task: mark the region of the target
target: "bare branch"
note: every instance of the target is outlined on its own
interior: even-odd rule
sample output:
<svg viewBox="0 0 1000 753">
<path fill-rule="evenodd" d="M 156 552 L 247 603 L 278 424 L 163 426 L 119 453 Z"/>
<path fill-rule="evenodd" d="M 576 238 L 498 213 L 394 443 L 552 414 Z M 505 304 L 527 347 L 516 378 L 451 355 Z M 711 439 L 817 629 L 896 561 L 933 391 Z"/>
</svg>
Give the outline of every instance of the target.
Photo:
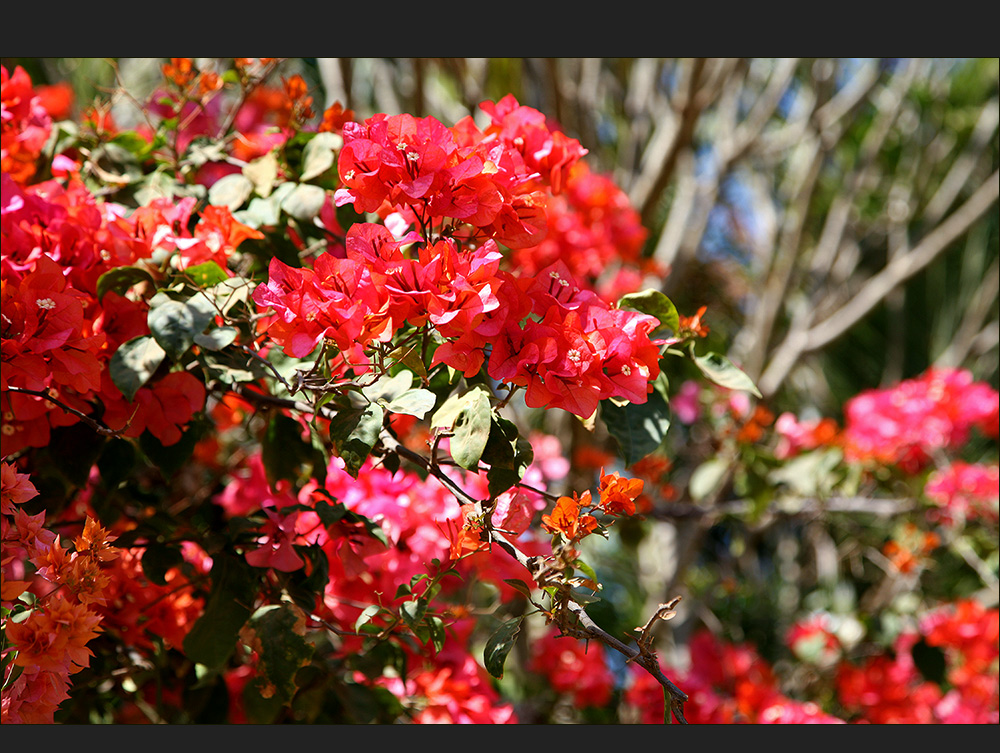
<svg viewBox="0 0 1000 753">
<path fill-rule="evenodd" d="M 1000 173 L 994 172 L 965 203 L 908 252 L 894 259 L 878 273 L 871 277 L 849 301 L 823 320 L 802 332 L 791 331 L 771 358 L 758 383 L 758 387 L 765 396 L 773 395 L 801 356 L 823 348 L 849 330 L 883 301 L 888 293 L 918 273 L 933 261 L 996 203 L 1000 192 Z"/>
</svg>

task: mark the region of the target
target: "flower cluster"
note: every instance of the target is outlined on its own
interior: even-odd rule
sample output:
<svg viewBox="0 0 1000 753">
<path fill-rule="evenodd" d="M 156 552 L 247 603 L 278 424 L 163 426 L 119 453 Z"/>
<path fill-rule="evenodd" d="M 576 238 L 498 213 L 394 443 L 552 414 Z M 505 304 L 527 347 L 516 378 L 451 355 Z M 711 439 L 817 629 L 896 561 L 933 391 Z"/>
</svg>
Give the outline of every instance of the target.
<svg viewBox="0 0 1000 753">
<path fill-rule="evenodd" d="M 974 429 L 989 437 L 997 437 L 1000 432 L 1000 395 L 987 384 L 974 381 L 971 373 L 964 370 L 932 369 L 919 377 L 903 381 L 891 388 L 868 390 L 852 398 L 845 407 L 845 425 L 843 435 L 846 457 L 850 460 L 896 465 L 905 471 L 914 472 L 926 466 L 935 451 L 953 449 L 965 444 Z"/>
<path fill-rule="evenodd" d="M 595 293 L 581 288 L 563 260 L 547 265 L 533 277 L 516 277 L 501 268 L 503 246 L 514 249 L 537 244 L 546 231 L 545 201 L 563 188 L 566 171 L 585 153 L 576 142 L 549 128 L 537 112 L 508 97 L 498 103 L 481 103 L 493 122 L 481 132 L 469 118 L 449 129 L 434 118 L 378 115 L 361 123 L 344 123 L 344 144 L 337 161 L 342 187 L 335 192 L 337 205 L 351 204 L 357 212 L 379 213 L 385 224 L 357 223 L 347 231 L 345 255 L 322 253 L 309 268 L 294 268 L 275 258 L 270 262 L 268 282 L 253 293 L 257 306 L 275 313 L 267 333 L 293 356 L 304 356 L 327 339 L 364 371 L 372 344 L 388 342 L 405 327 L 432 327 L 441 340 L 429 365 L 444 363 L 471 378 L 485 365 L 492 378 L 524 389 L 529 407 L 563 408 L 586 418 L 593 415 L 600 400 L 614 398 L 644 403 L 659 370 L 659 349 L 649 334 L 660 324 L 654 316 L 614 308 Z"/>
<path fill-rule="evenodd" d="M 510 257 L 513 269 L 524 276 L 537 276 L 542 270 L 558 261 L 565 263 L 571 275 L 609 300 L 615 300 L 625 293 L 634 291 L 645 273 L 662 275 L 662 270 L 657 269 L 641 255 L 648 234 L 624 192 L 607 176 L 593 172 L 585 161 L 575 162 L 567 172 L 563 192 L 551 198 L 545 206 L 547 234 L 539 244 L 515 250 Z"/>
<path fill-rule="evenodd" d="M 41 395 L 49 396 L 85 415 L 94 413 L 94 403 L 100 402 L 102 421 L 111 429 L 136 437 L 147 429 L 166 445 L 177 443 L 188 420 L 205 405 L 205 389 L 196 376 L 184 371 L 165 373 L 141 387 L 132 400 L 126 400 L 112 379 L 109 366 L 114 353 L 128 340 L 151 334 L 146 321 L 149 305 L 145 299 L 109 291 L 98 297 L 98 281 L 104 273 L 145 260 L 158 251 L 171 255 L 179 269 L 211 260 L 222 270 L 227 269 L 228 257 L 243 240 L 260 234 L 235 221 L 228 209 L 209 206 L 191 223 L 194 200 L 183 200 L 175 205 L 157 199 L 126 218 L 122 207 L 97 201 L 77 179 L 65 187 L 53 180 L 21 189 L 3 174 L 2 265 L 3 328 L 2 332 L 3 454 L 10 454 L 23 448 L 46 446 L 52 428 L 76 423 L 78 419 Z"/>
<path fill-rule="evenodd" d="M 0 167 L 3 173 L 19 184 L 27 184 L 36 173 L 36 163 L 49 137 L 52 127 L 51 117 L 35 94 L 30 77 L 23 68 L 17 67 L 12 74 L 4 67 L 0 66 Z"/>
<path fill-rule="evenodd" d="M 773 723 L 788 724 L 838 724 L 844 721 L 824 711 L 817 703 L 796 701 L 780 692 L 773 668 L 748 645 L 736 645 L 722 641 L 706 630 L 700 630 L 689 640 L 690 667 L 679 679 L 690 699 L 685 705 L 685 717 L 693 724 Z M 647 673 L 632 669 L 630 683 L 624 694 L 624 703 L 636 710 L 642 723 L 663 723 L 662 687 Z M 668 676 L 678 675 L 667 671 Z"/>
<path fill-rule="evenodd" d="M 88 666 L 93 652 L 86 646 L 100 631 L 101 616 L 96 609 L 106 603 L 106 590 L 111 580 L 105 565 L 118 556 L 110 543 L 114 538 L 92 518 L 88 517 L 80 534 L 74 539 L 72 552 L 63 547 L 60 536 L 46 528 L 45 511 L 30 516 L 21 506 L 38 495 L 27 474 L 18 473 L 9 463 L 0 464 L 0 507 L 2 526 L 2 599 L 4 612 L 3 629 L 12 660 L 5 664 L 1 716 L 4 723 L 51 723 L 56 709 L 69 695 L 70 676 Z"/>
<path fill-rule="evenodd" d="M 936 506 L 930 512 L 932 518 L 954 527 L 966 520 L 982 519 L 996 521 L 1000 518 L 998 507 L 1000 503 L 1000 468 L 995 465 L 974 464 L 956 460 L 946 467 L 932 472 L 924 488 L 924 495 Z"/>
<path fill-rule="evenodd" d="M 551 629 L 540 638 L 533 642 L 529 670 L 544 677 L 555 692 L 570 697 L 577 708 L 606 706 L 610 702 L 615 685 L 615 678 L 609 667 L 605 649 L 601 643 L 586 644 L 571 637 L 560 635 L 559 630 Z"/>
<path fill-rule="evenodd" d="M 894 643 L 894 655 L 878 655 L 858 664 L 843 663 L 838 669 L 836 684 L 840 704 L 851 713 L 870 723 L 977 723 L 996 724 L 1000 718 L 1000 695 L 997 688 L 998 609 L 987 609 L 974 601 L 961 601 L 955 604 L 943 606 L 922 619 L 918 630 L 903 631 Z M 940 685 L 924 678 L 914 659 L 913 648 L 921 641 L 944 652 L 947 685 Z"/>
</svg>

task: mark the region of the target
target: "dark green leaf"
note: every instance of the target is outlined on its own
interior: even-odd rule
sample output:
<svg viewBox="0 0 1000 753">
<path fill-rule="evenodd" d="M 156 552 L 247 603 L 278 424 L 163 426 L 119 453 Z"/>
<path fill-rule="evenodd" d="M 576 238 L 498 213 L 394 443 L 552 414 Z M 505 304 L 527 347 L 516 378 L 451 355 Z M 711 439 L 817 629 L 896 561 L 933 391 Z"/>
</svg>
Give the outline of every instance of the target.
<svg viewBox="0 0 1000 753">
<path fill-rule="evenodd" d="M 103 483 L 107 489 L 114 489 L 129 476 L 135 464 L 137 454 L 132 441 L 117 437 L 112 437 L 105 443 L 97 463 Z"/>
<path fill-rule="evenodd" d="M 404 621 L 410 628 L 416 632 L 426 612 L 427 606 L 426 600 L 422 599 L 413 599 L 403 603 L 400 608 L 400 614 Z"/>
<path fill-rule="evenodd" d="M 440 617 L 434 616 L 427 617 L 426 623 L 429 627 L 431 640 L 436 652 L 442 651 L 445 643 L 446 635 L 444 623 Z"/>
<path fill-rule="evenodd" d="M 488 488 L 491 498 L 495 498 L 519 482 L 533 460 L 533 450 L 530 442 L 520 436 L 516 427 L 510 420 L 494 415 L 487 444 L 480 459 L 489 465 L 487 473 Z"/>
<path fill-rule="evenodd" d="M 531 589 L 525 582 L 519 579 L 504 579 L 505 584 L 506 583 L 517 591 L 530 599 L 531 595 Z"/>
<path fill-rule="evenodd" d="M 303 437 L 303 427 L 297 420 L 283 414 L 275 414 L 270 421 L 261 444 L 261 457 L 269 483 L 273 489 L 279 480 L 286 479 L 294 484 L 299 482 L 305 473 L 312 475 L 322 483 L 325 479 L 326 460 L 321 450 Z"/>
<path fill-rule="evenodd" d="M 640 404 L 630 403 L 619 406 L 609 400 L 601 401 L 600 414 L 609 432 L 615 438 L 627 467 L 658 449 L 665 440 L 670 423 L 669 405 L 659 390 L 655 390 L 648 395 L 646 403 Z"/>
<path fill-rule="evenodd" d="M 166 353 L 152 336 L 140 336 L 125 342 L 115 351 L 110 360 L 109 369 L 111 378 L 128 402 L 132 402 L 137 392 L 151 378 L 165 358 Z"/>
<path fill-rule="evenodd" d="M 519 631 L 523 617 L 517 617 L 506 621 L 490 636 L 484 649 L 484 663 L 485 667 L 493 677 L 502 678 L 504 673 L 504 665 L 507 657 L 514 645 L 516 637 Z"/>
<path fill-rule="evenodd" d="M 679 328 L 679 316 L 676 308 L 670 299 L 660 291 L 653 289 L 648 289 L 644 291 L 623 296 L 618 303 L 619 308 L 628 307 L 640 312 L 654 316 L 659 320 L 661 325 L 667 327 L 676 333 Z"/>
<path fill-rule="evenodd" d="M 203 332 L 218 312 L 212 302 L 201 292 L 184 301 L 162 299 L 150 308 L 147 319 L 152 336 L 168 355 L 175 361 L 179 361 L 194 342 L 195 336 Z"/>
<path fill-rule="evenodd" d="M 297 689 L 295 679 L 297 671 L 309 662 L 313 653 L 313 646 L 305 639 L 306 625 L 305 612 L 296 606 L 285 603 L 262 607 L 255 612 L 246 624 L 245 639 L 252 640 L 259 653 L 254 683 L 262 697 L 276 699 L 283 704 L 290 702 Z"/>
<path fill-rule="evenodd" d="M 157 542 L 151 542 L 144 550 L 141 562 L 143 572 L 149 580 L 158 585 L 163 586 L 167 585 L 165 575 L 171 568 L 181 565 L 184 561 L 183 555 L 178 548 Z"/>
<path fill-rule="evenodd" d="M 153 277 L 146 269 L 139 267 L 117 267 L 106 272 L 98 278 L 96 290 L 98 300 L 102 300 L 109 290 L 122 295 L 134 285 L 144 282 L 154 283 Z"/>
<path fill-rule="evenodd" d="M 191 422 L 183 432 L 181 438 L 175 443 L 168 445 L 164 445 L 161 440 L 147 430 L 138 438 L 140 447 L 152 464 L 159 468 L 163 475 L 168 478 L 181 469 L 189 460 L 197 443 L 205 434 L 208 429 L 207 421 L 197 420 Z"/>
<path fill-rule="evenodd" d="M 86 487 L 91 469 L 101 453 L 105 438 L 95 434 L 92 428 L 83 423 L 77 423 L 69 426 L 52 429 L 47 449 L 59 474 L 76 487 Z"/>
<path fill-rule="evenodd" d="M 330 435 L 339 456 L 344 460 L 346 469 L 354 478 L 378 441 L 384 418 L 384 409 L 378 403 L 373 403 L 364 408 L 348 408 L 340 410 L 330 421 Z"/>
<path fill-rule="evenodd" d="M 941 684 L 945 681 L 947 672 L 947 663 L 945 654 L 941 647 L 928 644 L 926 640 L 922 639 L 912 647 L 912 654 L 915 665 L 925 680 L 937 684 Z"/>
<path fill-rule="evenodd" d="M 202 616 L 197 620 L 184 640 L 183 649 L 188 658 L 211 669 L 220 669 L 234 651 L 240 630 L 251 615 L 251 607 L 258 588 L 257 578 L 253 577 L 251 568 L 237 556 L 224 554 L 213 555 L 212 587 Z"/>
</svg>

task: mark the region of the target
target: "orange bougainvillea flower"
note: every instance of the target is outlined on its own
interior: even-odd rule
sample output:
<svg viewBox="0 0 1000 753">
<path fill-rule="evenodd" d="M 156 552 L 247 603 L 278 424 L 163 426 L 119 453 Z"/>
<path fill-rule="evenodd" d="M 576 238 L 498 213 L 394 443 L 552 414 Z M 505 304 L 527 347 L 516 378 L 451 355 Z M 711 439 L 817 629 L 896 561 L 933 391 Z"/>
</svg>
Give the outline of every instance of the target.
<svg viewBox="0 0 1000 753">
<path fill-rule="evenodd" d="M 606 476 L 602 468 L 598 491 L 601 499 L 601 506 L 605 513 L 612 515 L 633 515 L 636 511 L 635 501 L 643 491 L 644 483 L 642 479 L 631 478 L 627 479 L 622 477 L 616 472 Z"/>
<path fill-rule="evenodd" d="M 681 333 L 698 337 L 706 337 L 709 333 L 709 327 L 702 322 L 702 318 L 707 310 L 707 306 L 701 306 L 694 316 L 690 316 L 679 315 L 679 329 Z"/>
<path fill-rule="evenodd" d="M 194 79 L 196 74 L 193 69 L 193 65 L 190 58 L 171 58 L 171 63 L 162 65 L 162 72 L 165 77 L 179 87 L 184 88 Z"/>
<path fill-rule="evenodd" d="M 101 526 L 95 519 L 88 516 L 82 533 L 74 541 L 76 552 L 81 556 L 88 556 L 96 562 L 107 562 L 116 558 L 119 553 L 118 549 L 112 546 L 110 542 L 114 541 L 117 537 L 110 535 L 109 531 Z"/>
<path fill-rule="evenodd" d="M 354 111 L 350 109 L 345 109 L 339 101 L 336 101 L 324 111 L 322 121 L 318 128 L 319 132 L 330 132 L 341 133 L 343 130 L 344 123 L 353 121 L 355 117 Z"/>
<path fill-rule="evenodd" d="M 551 514 L 542 516 L 542 525 L 548 532 L 561 534 L 570 541 L 576 541 L 593 532 L 598 526 L 598 521 L 593 516 L 586 514 L 581 515 L 581 510 L 590 506 L 592 502 L 590 491 L 585 491 L 581 498 L 574 492 L 572 497 L 563 496 L 558 499 L 556 505 Z"/>
</svg>

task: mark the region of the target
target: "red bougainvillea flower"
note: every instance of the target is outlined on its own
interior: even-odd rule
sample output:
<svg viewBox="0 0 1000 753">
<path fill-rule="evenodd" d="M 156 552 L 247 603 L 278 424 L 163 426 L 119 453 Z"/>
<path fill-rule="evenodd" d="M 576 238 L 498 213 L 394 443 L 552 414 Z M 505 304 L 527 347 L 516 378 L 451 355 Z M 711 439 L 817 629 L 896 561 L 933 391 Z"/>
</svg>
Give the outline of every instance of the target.
<svg viewBox="0 0 1000 753">
<path fill-rule="evenodd" d="M 593 416 L 600 401 L 612 397 L 624 398 L 636 403 L 646 403 L 653 381 L 659 374 L 659 350 L 649 335 L 659 324 L 657 318 L 637 312 L 612 308 L 595 294 L 579 287 L 561 262 L 545 269 L 539 277 L 531 280 L 525 291 L 536 317 L 521 323 L 509 319 L 493 343 L 488 372 L 495 379 L 526 388 L 525 400 L 529 407 L 563 408 L 583 417 Z"/>
<path fill-rule="evenodd" d="M 965 370 L 931 369 L 919 377 L 903 381 L 891 388 L 867 390 L 852 398 L 845 407 L 845 428 L 842 436 L 847 460 L 894 464 L 907 472 L 917 472 L 926 466 L 935 450 L 960 448 L 976 429 L 988 437 L 997 437 L 1000 432 L 1000 394 L 987 384 L 974 381 L 971 373 Z"/>
<path fill-rule="evenodd" d="M 520 105 L 513 95 L 508 94 L 496 103 L 485 101 L 480 104 L 480 109 L 490 117 L 492 123 L 485 131 L 488 136 L 495 134 L 504 141 L 515 144 L 529 168 L 543 176 L 551 187 L 552 193 L 557 195 L 561 193 L 568 170 L 589 152 L 578 141 L 567 136 L 557 126 L 551 125 L 545 115 L 532 108 Z"/>
<path fill-rule="evenodd" d="M 298 536 L 295 524 L 300 513 L 294 512 L 287 515 L 281 515 L 271 508 L 263 509 L 268 521 L 262 528 L 257 548 L 246 553 L 246 561 L 255 567 L 270 568 L 284 572 L 293 572 L 304 567 L 306 563 L 295 550 L 294 545 Z"/>
<path fill-rule="evenodd" d="M 10 74 L 5 66 L 0 66 L 0 164 L 3 173 L 10 175 L 13 180 L 21 184 L 29 182 L 36 172 L 36 164 L 48 139 L 52 125 L 51 117 L 32 87 L 30 76 L 19 66 Z"/>
<path fill-rule="evenodd" d="M 930 520 L 939 520 L 947 525 L 956 525 L 963 521 L 979 518 L 996 521 L 1000 515 L 1000 467 L 994 465 L 972 464 L 957 460 L 945 468 L 934 471 L 929 477 L 924 489 L 925 495 L 936 507 L 929 511 Z"/>
<path fill-rule="evenodd" d="M 601 707 L 609 704 L 615 684 L 615 678 L 608 664 L 606 651 L 601 643 L 580 641 L 567 636 L 561 636 L 557 629 L 551 629 L 532 645 L 531 658 L 528 666 L 529 670 L 545 677 L 556 692 L 570 696 L 575 707 Z"/>
<path fill-rule="evenodd" d="M 800 660 L 820 666 L 828 666 L 833 664 L 840 658 L 842 650 L 841 643 L 834 632 L 830 614 L 820 612 L 794 623 L 786 635 L 786 644 Z"/>
</svg>

